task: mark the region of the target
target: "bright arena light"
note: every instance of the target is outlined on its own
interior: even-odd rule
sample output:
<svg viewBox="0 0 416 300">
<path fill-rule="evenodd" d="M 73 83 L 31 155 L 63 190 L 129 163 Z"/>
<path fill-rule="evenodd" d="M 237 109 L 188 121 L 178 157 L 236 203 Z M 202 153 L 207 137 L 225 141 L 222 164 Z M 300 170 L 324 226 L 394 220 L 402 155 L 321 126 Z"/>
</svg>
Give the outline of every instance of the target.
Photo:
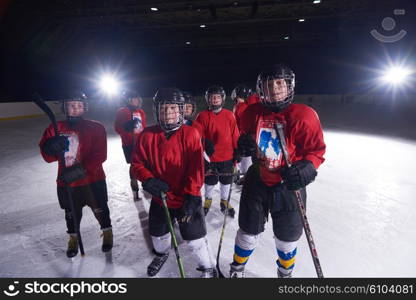
<svg viewBox="0 0 416 300">
<path fill-rule="evenodd" d="M 390 67 L 390 68 L 386 70 L 381 78 L 381 79 L 384 83 L 388 83 L 394 85 L 405 83 L 409 76 L 412 72 L 410 69 L 403 67 Z"/>
<path fill-rule="evenodd" d="M 119 90 L 119 83 L 113 76 L 109 75 L 106 75 L 102 77 L 100 81 L 100 87 L 102 91 L 109 95 L 113 95 L 116 94 Z"/>
</svg>

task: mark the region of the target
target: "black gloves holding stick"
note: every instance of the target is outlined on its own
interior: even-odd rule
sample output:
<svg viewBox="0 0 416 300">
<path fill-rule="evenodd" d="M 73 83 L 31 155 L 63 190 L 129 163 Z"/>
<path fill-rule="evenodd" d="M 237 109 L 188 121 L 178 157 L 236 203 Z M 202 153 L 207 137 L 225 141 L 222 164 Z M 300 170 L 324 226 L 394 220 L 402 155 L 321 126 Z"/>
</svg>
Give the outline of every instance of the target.
<svg viewBox="0 0 416 300">
<path fill-rule="evenodd" d="M 161 198 L 161 194 L 162 192 L 166 193 L 169 189 L 169 185 L 165 182 L 156 178 L 150 178 L 142 183 L 142 186 L 144 190 L 154 196 L 154 197 Z"/>
<path fill-rule="evenodd" d="M 303 160 L 293 163 L 290 168 L 285 168 L 281 171 L 281 175 L 286 185 L 289 190 L 297 190 L 304 187 L 313 181 L 317 175 L 317 171 L 313 165 L 309 160 Z"/>
</svg>

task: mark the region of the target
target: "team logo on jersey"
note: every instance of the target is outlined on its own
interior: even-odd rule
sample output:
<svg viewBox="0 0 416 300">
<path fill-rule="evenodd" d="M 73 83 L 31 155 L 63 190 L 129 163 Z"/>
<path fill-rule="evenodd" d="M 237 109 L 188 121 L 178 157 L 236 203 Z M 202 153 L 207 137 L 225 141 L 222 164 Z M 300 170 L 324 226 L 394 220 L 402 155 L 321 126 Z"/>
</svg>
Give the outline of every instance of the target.
<svg viewBox="0 0 416 300">
<path fill-rule="evenodd" d="M 134 133 L 140 133 L 142 130 L 143 129 L 142 120 L 140 113 L 136 112 L 134 112 L 132 118 L 133 116 L 133 120 L 137 120 L 137 121 L 136 125 L 134 129 Z"/>
<path fill-rule="evenodd" d="M 279 137 L 277 133 L 274 128 L 274 122 L 263 120 L 259 122 L 257 133 L 258 155 L 264 166 L 268 169 L 272 171 L 276 170 L 281 166 L 282 162 L 282 153 L 279 141 Z"/>
<path fill-rule="evenodd" d="M 79 151 L 79 140 L 78 135 L 74 132 L 72 132 L 64 135 L 68 136 L 67 137 L 69 141 L 69 146 L 68 150 L 64 153 L 65 155 L 65 167 L 69 167 L 73 165 L 77 162 L 77 159 Z"/>
</svg>

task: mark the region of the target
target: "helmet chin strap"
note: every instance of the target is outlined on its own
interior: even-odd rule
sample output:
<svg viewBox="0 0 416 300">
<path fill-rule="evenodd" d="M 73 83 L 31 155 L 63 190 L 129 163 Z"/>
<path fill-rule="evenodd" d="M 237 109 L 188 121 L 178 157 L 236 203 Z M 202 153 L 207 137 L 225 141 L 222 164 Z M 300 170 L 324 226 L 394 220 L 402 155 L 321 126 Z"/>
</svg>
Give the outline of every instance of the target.
<svg viewBox="0 0 416 300">
<path fill-rule="evenodd" d="M 178 126 L 178 127 L 173 128 L 169 130 L 166 130 L 168 129 L 162 127 L 162 129 L 164 132 L 166 138 L 169 139 L 170 139 L 170 137 L 182 126 Z"/>
<path fill-rule="evenodd" d="M 223 106 L 223 102 L 224 103 L 222 100 L 221 104 L 217 105 L 210 104 L 209 107 L 210 110 L 217 114 L 218 113 L 222 110 Z"/>
</svg>

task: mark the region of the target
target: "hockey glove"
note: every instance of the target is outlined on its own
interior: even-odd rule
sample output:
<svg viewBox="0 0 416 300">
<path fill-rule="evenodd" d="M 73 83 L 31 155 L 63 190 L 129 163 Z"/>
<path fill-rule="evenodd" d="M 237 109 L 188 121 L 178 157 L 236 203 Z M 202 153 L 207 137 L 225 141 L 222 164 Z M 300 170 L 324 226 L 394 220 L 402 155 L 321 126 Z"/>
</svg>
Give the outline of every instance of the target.
<svg viewBox="0 0 416 300">
<path fill-rule="evenodd" d="M 46 140 L 43 146 L 43 150 L 46 154 L 51 156 L 55 156 L 65 151 L 68 151 L 69 145 L 69 141 L 67 137 L 65 136 L 55 136 Z"/>
<path fill-rule="evenodd" d="M 134 119 L 130 120 L 124 123 L 123 126 L 124 130 L 128 132 L 133 132 L 134 129 L 137 125 L 138 124 L 138 120 L 137 119 Z"/>
<path fill-rule="evenodd" d="M 240 163 L 242 159 L 241 155 L 240 154 L 238 149 L 234 149 L 233 156 L 233 162 Z"/>
<path fill-rule="evenodd" d="M 63 172 L 59 177 L 59 179 L 63 181 L 67 184 L 69 184 L 78 180 L 82 179 L 86 177 L 85 171 L 82 166 L 83 165 L 77 164 L 70 167 L 66 168 Z"/>
<path fill-rule="evenodd" d="M 142 183 L 142 185 L 143 189 L 147 192 L 154 196 L 154 197 L 161 198 L 161 194 L 162 192 L 166 193 L 169 189 L 169 185 L 165 182 L 156 178 L 151 178 Z"/>
<path fill-rule="evenodd" d="M 313 181 L 317 175 L 315 168 L 312 163 L 308 160 L 301 160 L 301 161 L 294 162 L 290 168 L 286 168 L 281 171 L 281 175 L 286 185 L 289 190 L 297 190 L 304 187 Z"/>
<path fill-rule="evenodd" d="M 241 135 L 237 142 L 239 151 L 241 156 L 247 157 L 252 156 L 256 154 L 257 146 L 256 142 L 255 141 L 250 134 L 245 134 Z"/>
<path fill-rule="evenodd" d="M 185 194 L 185 198 L 184 203 L 181 209 L 181 213 L 180 222 L 185 223 L 189 223 L 196 212 L 200 211 L 202 206 L 202 200 L 201 196 L 196 196 L 188 194 Z"/>
<path fill-rule="evenodd" d="M 204 140 L 204 146 L 205 144 L 204 150 L 208 156 L 210 156 L 215 152 L 215 148 L 213 142 L 211 140 L 207 139 Z"/>
</svg>

